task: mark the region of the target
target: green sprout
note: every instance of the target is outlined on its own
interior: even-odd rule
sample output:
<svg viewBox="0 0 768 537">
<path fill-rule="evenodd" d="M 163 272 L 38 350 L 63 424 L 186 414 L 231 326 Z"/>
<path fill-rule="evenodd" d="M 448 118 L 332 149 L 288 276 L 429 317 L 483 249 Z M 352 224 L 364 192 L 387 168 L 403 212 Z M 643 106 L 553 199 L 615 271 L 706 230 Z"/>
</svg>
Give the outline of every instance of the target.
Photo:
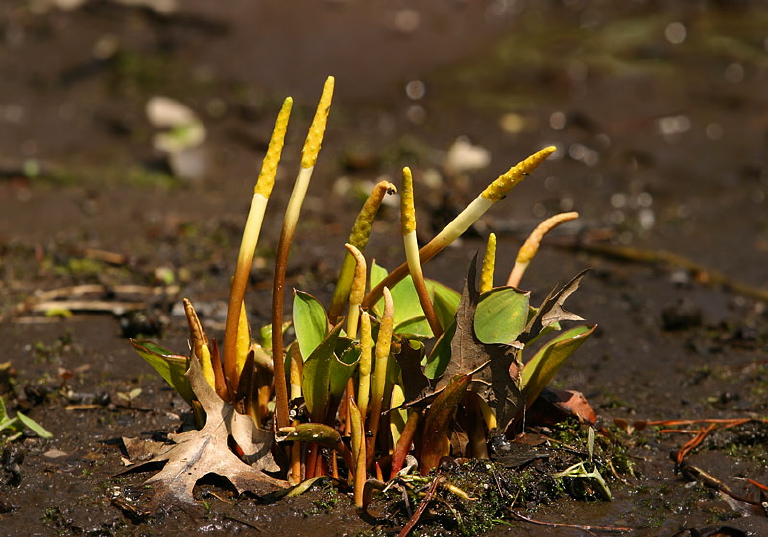
<svg viewBox="0 0 768 537">
<path fill-rule="evenodd" d="M 13 419 L 8 415 L 4 401 L 0 397 L 0 435 L 4 435 L 0 439 L 0 443 L 5 442 L 11 442 L 21 437 L 25 430 L 30 430 L 42 438 L 50 438 L 54 435 L 38 423 L 21 412 L 17 412 Z"/>
<path fill-rule="evenodd" d="M 602 493 L 608 501 L 612 501 L 612 494 L 605 480 L 600 473 L 593 461 L 593 457 L 595 436 L 595 432 L 593 428 L 589 426 L 588 431 L 588 440 L 587 444 L 588 452 L 588 460 L 577 463 L 560 472 L 553 475 L 556 478 L 590 479 L 595 481 L 599 486 Z M 591 465 L 592 471 L 587 471 L 587 465 Z"/>
</svg>

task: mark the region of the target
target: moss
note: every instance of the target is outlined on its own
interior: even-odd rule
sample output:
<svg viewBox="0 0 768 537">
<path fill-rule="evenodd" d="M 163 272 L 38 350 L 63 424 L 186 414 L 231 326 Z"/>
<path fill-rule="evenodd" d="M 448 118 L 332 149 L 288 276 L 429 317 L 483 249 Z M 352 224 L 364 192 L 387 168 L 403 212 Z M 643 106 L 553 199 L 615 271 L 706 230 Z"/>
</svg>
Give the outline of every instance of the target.
<svg viewBox="0 0 768 537">
<path fill-rule="evenodd" d="M 303 516 L 309 516 L 332 513 L 334 509 L 338 507 L 341 502 L 349 502 L 349 497 L 341 493 L 333 486 L 326 482 L 319 490 L 319 497 L 312 501 L 312 507 L 303 512 Z"/>
</svg>

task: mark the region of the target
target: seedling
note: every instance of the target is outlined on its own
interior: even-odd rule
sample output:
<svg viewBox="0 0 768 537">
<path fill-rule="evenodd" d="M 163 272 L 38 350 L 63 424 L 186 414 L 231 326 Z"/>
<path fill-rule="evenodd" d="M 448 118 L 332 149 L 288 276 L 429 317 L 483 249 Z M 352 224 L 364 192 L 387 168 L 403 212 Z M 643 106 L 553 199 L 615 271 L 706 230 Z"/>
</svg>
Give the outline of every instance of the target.
<svg viewBox="0 0 768 537">
<path fill-rule="evenodd" d="M 588 460 L 577 463 L 569 467 L 565 470 L 559 473 L 554 474 L 553 477 L 558 478 L 565 478 L 588 479 L 594 480 L 599 486 L 601 491 L 605 498 L 610 501 L 612 498 L 611 492 L 605 481 L 593 461 L 595 433 L 594 428 L 588 427 L 588 440 L 587 444 L 588 452 Z M 587 471 L 587 465 L 592 466 L 592 471 Z"/>
<path fill-rule="evenodd" d="M 494 287 L 496 242 L 492 235 L 483 257 L 479 289 L 476 261 L 469 266 L 466 286 L 461 293 L 424 277 L 421 267 L 448 246 L 555 151 L 551 146 L 536 152 L 497 178 L 434 238 L 419 250 L 416 240 L 415 189 L 411 170 L 404 167 L 401 191 L 401 226 L 405 261 L 391 272 L 364 257 L 373 223 L 384 196 L 397 193 L 396 186 L 384 181 L 376 186 L 360 212 L 343 250 L 344 261 L 329 308 L 309 294 L 295 290 L 290 320 L 285 319 L 283 297 L 289 251 L 322 142 L 333 92 L 334 78 L 328 78 L 304 145 L 299 173 L 283 219 L 274 272 L 271 324 L 257 332 L 250 330 L 244 298 L 254 253 L 279 164 L 292 104 L 290 97 L 281 108 L 254 192 L 231 285 L 223 346 L 208 338 L 190 300 L 183 300 L 190 331 L 190 356 L 182 356 L 151 342 L 132 340 L 134 347 L 192 407 L 200 430 L 170 436 L 175 446 L 158 446 L 153 463 L 167 461 L 164 470 L 148 480 L 157 487 L 157 499 L 190 502 L 196 480 L 211 472 L 227 477 L 239 491 L 247 490 L 262 495 L 329 475 L 352 485 L 356 505 L 362 505 L 368 480 L 398 475 L 409 458 L 424 477 L 448 454 L 488 458 L 490 437 L 512 437 L 525 428 L 525 413 L 567 359 L 594 330 L 594 326 L 575 326 L 544 342 L 545 335 L 560 330 L 562 323 L 583 320 L 562 307 L 579 286 L 583 272 L 534 308 L 519 283 L 546 232 L 577 214 L 556 215 L 537 228 L 521 249 L 507 286 Z M 286 341 L 287 327 L 292 326 L 295 339 Z M 582 466 L 567 471 L 593 475 Z M 261 471 L 277 472 L 277 480 Z"/>
<path fill-rule="evenodd" d="M 27 428 L 42 438 L 51 438 L 53 435 L 42 426 L 21 412 L 17 412 L 15 417 L 11 418 L 7 412 L 4 401 L 0 397 L 0 444 L 7 442 L 11 442 L 19 438 Z"/>
</svg>

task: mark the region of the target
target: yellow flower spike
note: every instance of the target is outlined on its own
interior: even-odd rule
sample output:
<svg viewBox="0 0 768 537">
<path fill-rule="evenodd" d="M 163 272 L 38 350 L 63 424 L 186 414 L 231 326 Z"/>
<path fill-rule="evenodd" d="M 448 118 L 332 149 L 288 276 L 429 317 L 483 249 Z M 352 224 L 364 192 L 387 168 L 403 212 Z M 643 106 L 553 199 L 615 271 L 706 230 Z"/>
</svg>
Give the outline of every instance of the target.
<svg viewBox="0 0 768 537">
<path fill-rule="evenodd" d="M 329 76 L 326 81 L 323 90 L 320 101 L 317 108 L 315 116 L 311 125 L 302 150 L 302 155 L 301 168 L 310 168 L 314 167 L 321 147 L 325 131 L 333 93 L 335 80 L 333 76 Z"/>
<path fill-rule="evenodd" d="M 371 233 L 373 222 L 385 195 L 398 193 L 396 187 L 388 181 L 380 181 L 374 188 L 357 216 L 352 228 L 347 242 L 363 252 L 367 245 Z M 347 301 L 355 270 L 356 262 L 351 253 L 346 253 L 328 312 L 330 322 L 335 323 L 342 311 L 344 305 Z"/>
<path fill-rule="evenodd" d="M 263 160 L 261 170 L 254 188 L 254 194 L 259 194 L 266 198 L 270 197 L 274 186 L 277 169 L 280 160 L 293 103 L 292 97 L 287 97 L 284 102 L 278 115 L 269 144 L 267 152 Z"/>
<path fill-rule="evenodd" d="M 403 236 L 416 232 L 416 224 L 415 205 L 413 184 L 412 173 L 409 167 L 404 167 L 402 172 L 403 176 L 403 186 L 401 194 L 401 232 Z"/>
<path fill-rule="evenodd" d="M 373 348 L 372 331 L 370 316 L 368 312 L 362 311 L 360 315 L 360 335 L 361 353 L 358 366 L 359 370 L 359 378 L 357 399 L 358 401 L 358 407 L 364 420 L 367 414 L 370 397 L 372 361 L 372 352 Z"/>
<path fill-rule="evenodd" d="M 351 230 L 348 242 L 353 245 L 362 250 L 367 244 L 371 232 L 372 224 L 386 194 L 390 195 L 397 194 L 397 189 L 395 185 L 387 181 L 379 181 L 375 186 L 360 211 Z"/>
<path fill-rule="evenodd" d="M 480 287 L 480 293 L 484 293 L 493 289 L 493 284 L 495 264 L 497 241 L 495 233 L 490 233 L 487 242 L 482 265 Z"/>
<path fill-rule="evenodd" d="M 566 213 L 561 213 L 551 217 L 539 224 L 529 236 L 519 250 L 514 267 L 509 276 L 507 283 L 508 286 L 517 287 L 521 281 L 522 277 L 531 261 L 537 253 L 541 242 L 546 234 L 554 228 L 563 223 L 578 218 L 579 214 L 576 212 L 570 212 Z"/>
<path fill-rule="evenodd" d="M 288 426 L 288 397 L 284 364 L 282 331 L 284 304 L 284 285 L 290 248 L 312 175 L 317 157 L 320 150 L 333 93 L 334 81 L 333 77 L 328 77 L 302 152 L 302 163 L 284 215 L 281 233 L 277 248 L 273 284 L 272 307 L 272 354 L 274 362 L 275 388 L 275 414 L 278 427 Z"/>
<path fill-rule="evenodd" d="M 349 311 L 347 319 L 347 333 L 348 337 L 355 339 L 357 335 L 360 306 L 365 294 L 366 284 L 367 264 L 365 259 L 361 252 L 353 245 L 348 243 L 344 246 L 353 256 L 356 262 L 356 266 L 349 297 Z"/>
<path fill-rule="evenodd" d="M 555 151 L 555 147 L 550 146 L 530 156 L 500 176 L 469 204 L 454 220 L 450 222 L 427 244 L 420 249 L 420 260 L 422 265 L 431 259 L 460 236 L 487 211 L 495 203 L 501 199 L 528 174 L 538 167 L 542 162 Z M 382 297 L 382 291 L 385 286 L 392 287 L 400 281 L 409 273 L 408 264 L 403 263 L 389 274 L 370 291 L 364 300 L 363 306 L 367 308 L 376 303 Z"/>
<path fill-rule="evenodd" d="M 284 101 L 275 123 L 267 152 L 262 162 L 262 167 L 255 186 L 250 208 L 244 229 L 234 275 L 231 283 L 224 339 L 224 374 L 230 386 L 237 386 L 239 381 L 239 372 L 242 368 L 238 353 L 238 347 L 241 310 L 257 244 L 267 205 L 275 182 L 276 172 L 281 156 L 293 101 L 290 97 Z"/>
<path fill-rule="evenodd" d="M 550 146 L 535 153 L 513 167 L 504 174 L 500 176 L 493 182 L 482 192 L 481 196 L 495 202 L 500 200 L 504 197 L 529 174 L 533 171 L 547 158 L 556 151 L 556 147 Z"/>
<path fill-rule="evenodd" d="M 406 167 L 403 170 L 403 187 L 401 195 L 401 230 L 403 237 L 407 265 L 423 311 L 432 331 L 434 336 L 438 339 L 443 333 L 443 329 L 434 310 L 424 279 L 421 264 L 416 229 L 416 220 L 414 194 L 413 180 L 410 168 Z"/>
</svg>

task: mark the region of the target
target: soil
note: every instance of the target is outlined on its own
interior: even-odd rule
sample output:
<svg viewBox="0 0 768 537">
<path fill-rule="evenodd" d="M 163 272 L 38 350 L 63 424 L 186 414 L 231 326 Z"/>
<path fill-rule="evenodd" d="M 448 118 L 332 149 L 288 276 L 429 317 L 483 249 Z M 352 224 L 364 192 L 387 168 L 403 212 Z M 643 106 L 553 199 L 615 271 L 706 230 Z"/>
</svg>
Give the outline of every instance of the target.
<svg viewBox="0 0 768 537">
<path fill-rule="evenodd" d="M 272 254 L 304 133 L 326 74 L 336 75 L 337 90 L 326 139 L 294 246 L 288 285 L 328 299 L 343 255 L 342 246 L 366 188 L 383 176 L 395 182 L 403 164 L 415 170 L 423 237 L 471 200 L 491 179 L 538 148 L 552 144 L 559 150 L 460 242 L 425 267 L 426 275 L 460 289 L 470 260 L 490 229 L 499 235 L 498 272 L 508 269 L 524 236 L 544 217 L 567 209 L 581 212 L 580 224 L 563 228 L 542 248 L 522 282 L 536 302 L 585 267 L 592 270 L 568 306 L 600 327 L 557 376 L 556 385 L 582 391 L 619 442 L 628 448 L 635 471 L 609 479 L 613 502 L 569 499 L 515 508 L 534 520 L 566 524 L 631 527 L 634 535 L 767 535 L 768 520 L 759 508 L 751 510 L 675 470 L 671 457 L 693 434 L 660 433 L 657 426 L 627 434 L 614 421 L 766 417 L 768 405 L 768 231 L 766 151 L 768 147 L 768 9 L 760 2 L 477 2 L 431 1 L 412 7 L 403 2 L 299 1 L 291 9 L 259 3 L 182 2 L 175 12 L 159 13 L 154 3 L 90 2 L 65 10 L 63 2 L 9 0 L 0 7 L 3 46 L 0 50 L 0 266 L 2 270 L 0 337 L 13 374 L 0 383 L 11 416 L 20 410 L 54 434 L 47 440 L 29 432 L 3 448 L 0 482 L 0 527 L 4 535 L 142 535 L 211 534 L 347 535 L 373 528 L 346 497 L 320 490 L 265 506 L 254 498 L 232 499 L 220 482 L 198 486 L 204 514 L 169 508 L 145 517 L 147 473 L 123 475 L 121 437 L 159 437 L 177 429 L 186 405 L 134 352 L 125 337 L 143 333 L 178 351 L 186 348 L 185 324 L 178 305 L 183 296 L 199 305 L 210 334 L 221 338 L 222 310 L 253 183 L 281 99 L 292 94 L 297 107 L 246 301 L 254 325 L 268 322 Z M 744 497 L 759 497 L 747 478 L 768 485 L 765 421 L 714 432 L 685 459 Z M 164 155 L 155 151 L 143 106 L 155 95 L 167 95 L 192 107 L 205 123 L 204 173 L 194 178 L 175 177 Z M 397 209 L 384 208 L 367 254 L 389 268 L 401 263 Z M 461 136 L 490 152 L 490 165 L 464 174 L 446 168 L 446 151 Z M 512 517 L 488 534 L 578 535 L 586 530 L 540 525 Z M 72 316 L 44 316 L 33 308 L 57 289 L 61 298 L 83 300 Z M 81 285 L 96 285 L 96 294 L 78 295 Z"/>
</svg>

